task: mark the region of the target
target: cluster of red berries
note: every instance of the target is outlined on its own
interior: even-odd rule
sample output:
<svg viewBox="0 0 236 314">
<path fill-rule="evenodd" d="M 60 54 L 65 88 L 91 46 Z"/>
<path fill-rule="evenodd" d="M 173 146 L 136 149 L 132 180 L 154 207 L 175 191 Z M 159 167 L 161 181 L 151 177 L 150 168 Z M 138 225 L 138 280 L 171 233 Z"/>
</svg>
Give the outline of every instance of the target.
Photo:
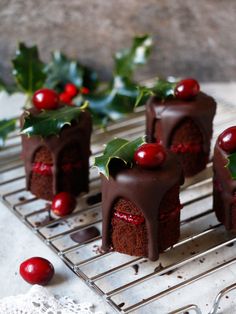
<svg viewBox="0 0 236 314">
<path fill-rule="evenodd" d="M 200 90 L 200 86 L 197 80 L 196 80 L 192 78 L 186 78 L 177 83 L 176 87 L 175 85 L 174 93 L 176 98 L 186 100 L 190 99 L 194 97 L 198 94 Z"/>
<path fill-rule="evenodd" d="M 78 89 L 75 85 L 71 83 L 67 83 L 64 88 L 64 91 L 60 94 L 59 94 L 55 91 L 51 89 L 45 88 L 39 90 L 34 93 L 32 100 L 35 107 L 40 110 L 44 109 L 47 110 L 52 110 L 57 109 L 60 103 L 62 103 L 68 105 L 72 105 L 72 101 L 74 97 L 78 95 L 79 93 L 84 94 L 84 95 L 89 93 L 89 89 L 85 87 Z"/>
</svg>

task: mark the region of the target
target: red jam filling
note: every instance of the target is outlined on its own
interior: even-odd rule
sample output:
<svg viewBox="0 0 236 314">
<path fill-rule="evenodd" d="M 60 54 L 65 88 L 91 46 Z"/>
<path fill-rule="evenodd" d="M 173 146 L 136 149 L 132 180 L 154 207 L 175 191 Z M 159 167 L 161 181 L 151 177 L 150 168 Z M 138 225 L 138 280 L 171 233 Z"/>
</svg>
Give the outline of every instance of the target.
<svg viewBox="0 0 236 314">
<path fill-rule="evenodd" d="M 123 221 L 130 223 L 134 225 L 139 225 L 145 222 L 145 221 L 144 217 L 139 215 L 135 215 L 128 213 L 118 211 L 114 211 L 114 217 Z M 160 220 L 163 221 L 167 219 L 170 219 L 171 216 L 175 216 L 183 207 L 180 203 L 179 206 L 173 211 L 168 213 L 164 213 L 160 215 Z"/>
<path fill-rule="evenodd" d="M 135 215 L 128 213 L 117 211 L 114 212 L 114 217 L 124 221 L 135 225 L 139 225 L 143 223 L 144 223 L 145 220 L 144 217 L 143 217 L 139 215 Z"/>
<path fill-rule="evenodd" d="M 53 170 L 53 165 L 40 162 L 35 162 L 34 164 L 33 162 L 32 170 L 33 172 L 38 174 L 48 176 L 52 175 Z M 71 172 L 75 169 L 80 169 L 82 165 L 81 166 L 81 161 L 79 161 L 75 163 L 67 163 L 62 165 L 62 168 L 63 172 L 67 173 Z"/>
<path fill-rule="evenodd" d="M 199 153 L 202 149 L 202 145 L 194 143 L 178 143 L 180 144 L 175 144 L 171 145 L 170 150 L 174 153 Z"/>
</svg>

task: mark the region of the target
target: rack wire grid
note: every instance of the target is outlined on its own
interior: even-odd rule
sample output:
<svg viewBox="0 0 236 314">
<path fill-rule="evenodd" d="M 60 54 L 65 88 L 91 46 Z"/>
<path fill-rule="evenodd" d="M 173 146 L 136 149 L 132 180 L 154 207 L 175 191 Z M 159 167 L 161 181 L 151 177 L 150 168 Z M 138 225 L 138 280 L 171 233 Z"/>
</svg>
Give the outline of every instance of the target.
<svg viewBox="0 0 236 314">
<path fill-rule="evenodd" d="M 8 208 L 61 258 L 68 267 L 92 289 L 106 300 L 114 310 L 120 313 L 201 313 L 217 314 L 220 308 L 232 290 L 236 289 L 235 275 L 228 276 L 222 275 L 223 270 L 233 267 L 236 262 L 235 248 L 231 248 L 236 240 L 235 235 L 225 231 L 224 227 L 217 221 L 212 209 L 212 163 L 210 162 L 204 171 L 186 182 L 181 191 L 180 199 L 184 207 L 181 213 L 181 237 L 178 243 L 165 251 L 157 262 L 151 262 L 143 257 L 133 257 L 115 252 L 101 252 L 99 248 L 101 244 L 101 236 L 97 236 L 82 243 L 75 243 L 70 236 L 94 225 L 101 232 L 100 180 L 96 169 L 90 168 L 90 192 L 78 198 L 78 206 L 72 214 L 64 218 L 53 217 L 49 220 L 48 207 L 48 202 L 38 199 L 25 189 L 25 177 L 23 163 L 20 157 L 20 137 L 17 131 L 7 138 L 5 149 L 0 152 L 0 194 L 1 200 Z M 100 153 L 106 141 L 114 137 L 124 137 L 130 139 L 143 135 L 145 122 L 144 107 L 140 107 L 135 113 L 124 119 L 109 126 L 107 132 L 98 129 L 94 131 L 92 139 L 92 150 L 91 165 L 94 157 Z M 214 123 L 214 129 L 213 144 L 220 132 L 234 123 L 234 118 L 236 114 L 236 107 L 219 103 Z M 193 291 L 197 292 L 195 296 L 199 303 L 193 302 L 191 298 Z M 207 293 L 209 297 L 208 304 L 202 301 Z M 232 309 L 236 305 L 228 300 L 228 307 Z M 215 273 L 218 280 L 210 280 Z"/>
</svg>

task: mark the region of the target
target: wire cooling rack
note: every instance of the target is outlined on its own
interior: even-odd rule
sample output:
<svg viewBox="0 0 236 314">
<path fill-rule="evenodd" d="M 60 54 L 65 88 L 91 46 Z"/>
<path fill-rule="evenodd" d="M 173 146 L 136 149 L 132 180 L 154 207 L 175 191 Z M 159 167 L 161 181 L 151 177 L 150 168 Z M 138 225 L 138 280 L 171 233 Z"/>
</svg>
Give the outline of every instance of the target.
<svg viewBox="0 0 236 314">
<path fill-rule="evenodd" d="M 20 139 L 16 131 L 7 139 L 6 148 L 0 152 L 0 194 L 1 200 L 8 208 L 60 257 L 71 270 L 109 303 L 113 309 L 119 313 L 205 313 L 214 314 L 221 310 L 223 303 L 230 309 L 234 308 L 231 292 L 236 289 L 235 277 L 236 273 L 236 252 L 233 246 L 236 239 L 236 235 L 226 232 L 216 219 L 212 209 L 212 166 L 210 162 L 204 171 L 192 179 L 187 181 L 181 191 L 181 201 L 184 206 L 181 215 L 181 238 L 178 243 L 163 253 L 157 262 L 151 262 L 142 257 L 132 257 L 114 252 L 100 252 L 101 240 L 100 235 L 81 243 L 75 243 L 70 236 L 94 225 L 101 232 L 100 180 L 96 169 L 90 168 L 90 192 L 78 198 L 78 205 L 75 211 L 67 217 L 59 218 L 49 216 L 47 202 L 36 198 L 32 194 L 25 190 L 25 178 L 22 160 L 20 158 Z M 144 134 L 144 108 L 140 107 L 136 113 L 132 114 L 126 119 L 110 125 L 106 134 L 101 130 L 95 130 L 92 140 L 92 161 L 96 155 L 100 153 L 105 142 L 112 137 L 123 137 L 131 139 Z M 214 129 L 213 144 L 219 133 L 227 127 L 235 123 L 236 108 L 226 105 L 219 104 L 214 123 Z M 231 275 L 224 275 L 224 271 L 231 269 Z"/>
</svg>

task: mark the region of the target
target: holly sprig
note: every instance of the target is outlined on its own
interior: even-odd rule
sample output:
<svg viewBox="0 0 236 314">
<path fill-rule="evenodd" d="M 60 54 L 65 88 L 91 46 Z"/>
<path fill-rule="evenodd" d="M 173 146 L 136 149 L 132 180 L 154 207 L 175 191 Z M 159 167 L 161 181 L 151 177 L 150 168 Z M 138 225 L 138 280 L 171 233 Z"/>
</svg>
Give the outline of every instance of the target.
<svg viewBox="0 0 236 314">
<path fill-rule="evenodd" d="M 138 95 L 137 84 L 133 78 L 134 72 L 137 67 L 146 63 L 151 51 L 152 43 L 152 38 L 148 35 L 134 37 L 131 47 L 118 52 L 114 55 L 114 65 L 113 76 L 111 80 L 105 83 L 99 81 L 97 73 L 89 68 L 80 64 L 77 60 L 70 59 L 59 51 L 52 53 L 52 59 L 48 64 L 44 64 L 41 60 L 36 46 L 31 47 L 27 47 L 24 43 L 20 43 L 17 51 L 16 56 L 13 60 L 13 72 L 18 88 L 23 91 L 28 95 L 27 105 L 28 105 L 33 93 L 40 88 L 45 87 L 54 89 L 59 93 L 63 91 L 65 84 L 72 83 L 77 87 L 79 94 L 73 101 L 74 105 L 81 106 L 85 100 L 90 102 L 89 109 L 92 115 L 94 123 L 104 127 L 109 121 L 113 121 L 121 118 L 134 110 L 135 101 Z M 89 95 L 81 93 L 85 86 L 89 91 Z"/>
<path fill-rule="evenodd" d="M 71 122 L 78 119 L 82 111 L 87 108 L 88 103 L 84 103 L 84 105 L 80 107 L 71 106 L 65 106 L 60 108 L 56 110 L 43 110 L 37 115 L 33 115 L 27 110 L 25 114 L 23 126 L 21 130 L 21 134 L 28 135 L 28 136 L 37 135 L 45 137 L 52 135 L 56 135 L 60 133 L 61 129 L 66 125 L 71 125 Z"/>
<path fill-rule="evenodd" d="M 110 174 L 111 169 L 110 168 L 111 162 L 116 159 L 117 159 L 127 166 L 132 167 L 133 163 L 133 159 L 134 153 L 138 147 L 142 145 L 145 141 L 143 137 L 140 137 L 132 141 L 129 141 L 125 139 L 120 138 L 116 138 L 107 143 L 107 144 L 103 153 L 103 155 L 97 157 L 96 156 L 94 165 L 98 168 L 99 172 L 108 178 Z"/>
</svg>

